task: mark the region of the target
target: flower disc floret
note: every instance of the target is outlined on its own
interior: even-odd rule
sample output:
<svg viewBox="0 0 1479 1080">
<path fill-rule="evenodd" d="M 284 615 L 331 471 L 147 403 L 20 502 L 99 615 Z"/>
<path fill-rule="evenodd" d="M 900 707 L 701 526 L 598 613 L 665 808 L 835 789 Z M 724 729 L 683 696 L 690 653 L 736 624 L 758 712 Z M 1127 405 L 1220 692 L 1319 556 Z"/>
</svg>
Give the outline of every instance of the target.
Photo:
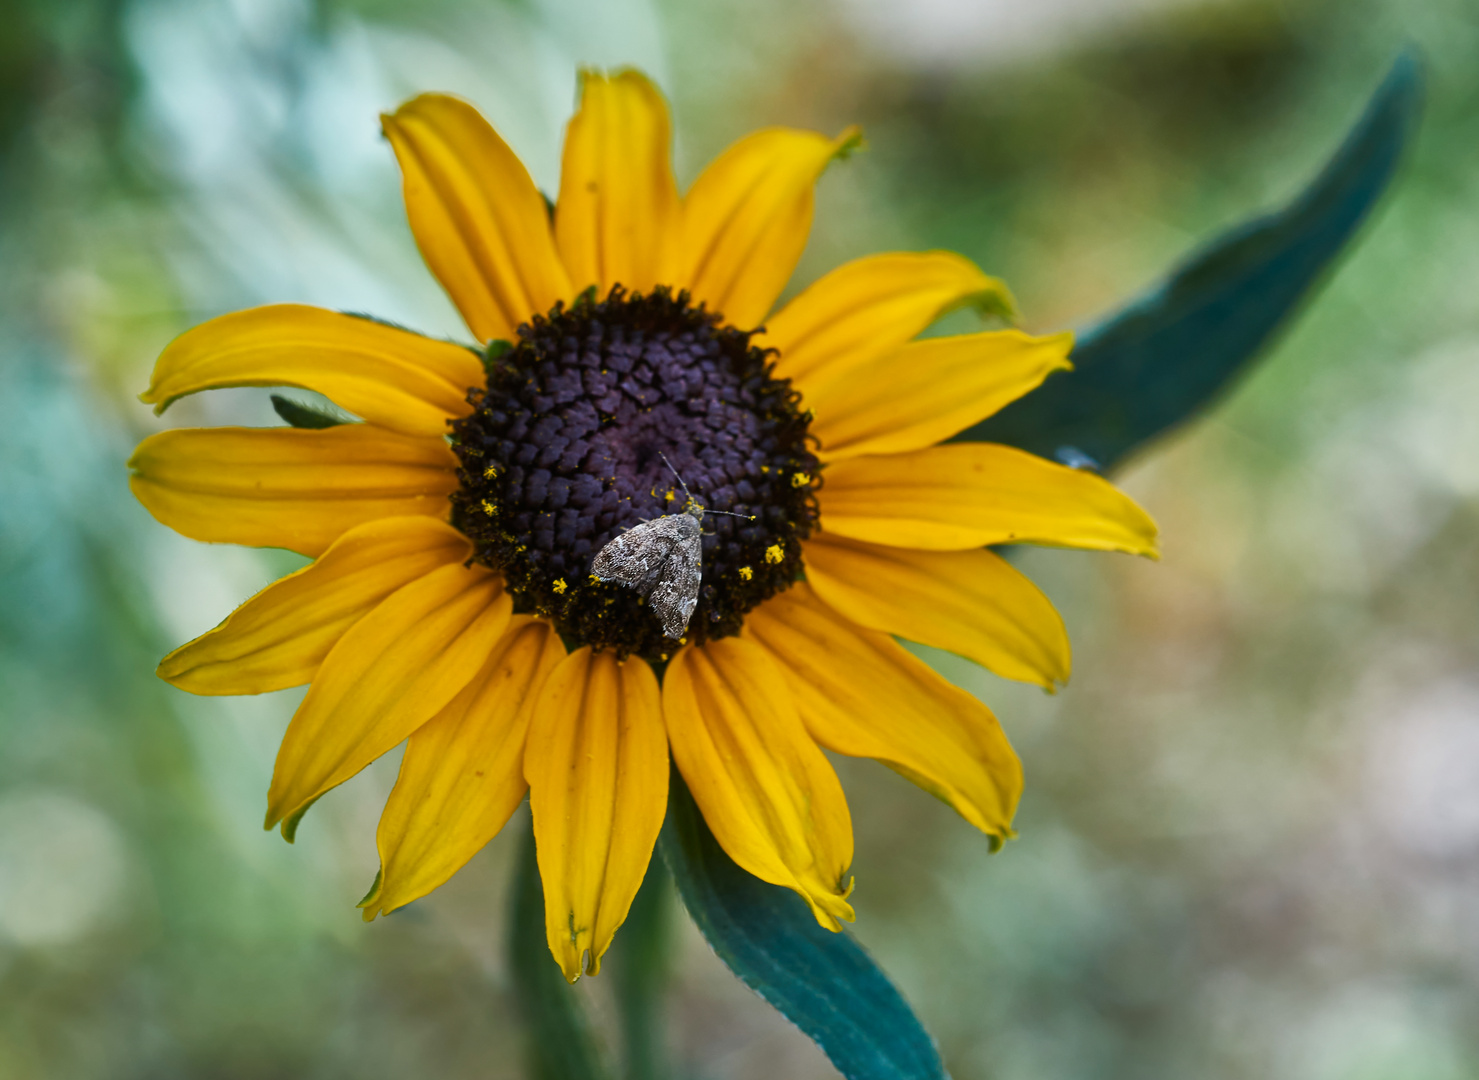
<svg viewBox="0 0 1479 1080">
<path fill-rule="evenodd" d="M 774 378 L 770 354 L 751 344 L 752 334 L 722 324 L 718 316 L 663 288 L 630 296 L 617 286 L 601 301 L 589 293 L 519 327 L 517 342 L 490 346 L 487 385 L 468 394 L 475 411 L 452 424 L 461 486 L 453 496 L 454 524 L 473 541 L 476 560 L 503 572 L 518 609 L 550 618 L 571 645 L 590 645 L 661 662 L 676 648 L 638 594 L 616 583 L 595 580 L 589 571 L 596 553 L 621 531 L 665 513 L 683 513 L 688 498 L 664 457 L 703 507 L 739 515 L 704 517 L 702 587 L 686 640 L 697 643 L 738 633 L 745 613 L 797 580 L 803 542 L 817 521 L 815 482 L 819 462 L 808 446 L 808 418 L 788 380 Z"/>
</svg>

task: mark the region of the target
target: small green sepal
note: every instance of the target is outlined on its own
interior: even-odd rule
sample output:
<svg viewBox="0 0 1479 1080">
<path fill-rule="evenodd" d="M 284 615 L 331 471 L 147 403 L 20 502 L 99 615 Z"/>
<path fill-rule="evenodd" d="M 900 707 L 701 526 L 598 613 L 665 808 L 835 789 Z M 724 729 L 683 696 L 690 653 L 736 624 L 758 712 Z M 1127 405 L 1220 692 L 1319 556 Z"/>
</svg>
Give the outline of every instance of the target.
<svg viewBox="0 0 1479 1080">
<path fill-rule="evenodd" d="M 514 348 L 514 344 L 510 341 L 499 339 L 491 339 L 485 346 L 480 355 L 487 378 L 491 380 L 500 359 Z"/>
<path fill-rule="evenodd" d="M 355 422 L 346 414 L 317 406 L 312 406 L 272 393 L 271 400 L 274 410 L 280 418 L 293 427 L 303 429 L 322 429 Z"/>
</svg>

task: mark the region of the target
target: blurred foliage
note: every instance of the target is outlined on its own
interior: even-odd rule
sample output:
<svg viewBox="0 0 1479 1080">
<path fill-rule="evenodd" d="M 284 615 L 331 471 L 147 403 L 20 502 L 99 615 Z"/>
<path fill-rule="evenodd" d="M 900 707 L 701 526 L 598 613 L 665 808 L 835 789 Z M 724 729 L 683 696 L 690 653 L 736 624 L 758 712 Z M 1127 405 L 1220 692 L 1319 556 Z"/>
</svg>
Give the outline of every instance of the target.
<svg viewBox="0 0 1479 1080">
<path fill-rule="evenodd" d="M 1393 180 L 1420 122 L 1423 81 L 1417 57 L 1405 53 L 1395 62 L 1350 133 L 1310 185 L 1279 210 L 1252 217 L 1203 244 L 1163 280 L 1075 340 L 1071 370 L 956 436 L 960 440 L 1006 443 L 1075 466 L 1086 464 L 1106 472 L 1176 427 L 1200 419 L 1263 354 L 1276 333 L 1288 324 L 1331 272 Z"/>
<path fill-rule="evenodd" d="M 1317 304 L 1221 411 L 1140 461 L 1124 482 L 1163 524 L 1163 563 L 1044 551 L 1023 562 L 1065 612 L 1079 658 L 1072 687 L 1051 700 L 932 653 L 931 660 L 999 711 L 1029 770 L 1018 841 L 990 859 L 978 834 L 882 768 L 840 761 L 857 828 L 858 934 L 939 1039 L 950 1073 L 963 1079 L 1158 1077 L 1456 1080 L 1479 1072 L 1479 627 L 1472 614 L 1479 571 L 1479 297 L 1473 288 L 1479 189 L 1479 17 L 1468 0 L 1172 0 L 1131 3 L 650 2 L 290 0 L 4 0 L 0 61 L 0 1077 L 33 1078 L 519 1076 L 521 1035 L 501 933 L 522 816 L 450 885 L 397 917 L 365 927 L 353 907 L 374 873 L 373 825 L 395 764 L 370 770 L 317 807 L 292 848 L 257 828 L 273 752 L 296 698 L 192 700 L 153 679 L 156 658 L 295 562 L 281 555 L 202 547 L 168 534 L 127 498 L 122 464 L 134 440 L 160 424 L 133 400 L 162 344 L 202 317 L 272 299 L 373 311 L 435 333 L 457 333 L 455 317 L 417 260 L 374 112 L 421 88 L 454 89 L 481 104 L 551 188 L 578 63 L 638 63 L 659 77 L 675 100 L 682 176 L 757 123 L 865 124 L 872 149 L 828 174 L 798 286 L 842 259 L 886 247 L 953 247 L 1011 282 L 1034 330 L 1081 323 L 1116 307 L 1215 231 L 1290 196 L 1319 164 L 1403 40 L 1425 51 L 1432 76 L 1427 124 L 1402 186 Z M 832 1076 L 819 1051 L 744 990 L 686 927 L 673 960 L 671 1047 L 685 1077 Z M 229 391 L 180 403 L 169 423 L 278 423 L 265 391 Z M 607 1043 L 620 1040 L 612 973 L 579 986 Z"/>
</svg>

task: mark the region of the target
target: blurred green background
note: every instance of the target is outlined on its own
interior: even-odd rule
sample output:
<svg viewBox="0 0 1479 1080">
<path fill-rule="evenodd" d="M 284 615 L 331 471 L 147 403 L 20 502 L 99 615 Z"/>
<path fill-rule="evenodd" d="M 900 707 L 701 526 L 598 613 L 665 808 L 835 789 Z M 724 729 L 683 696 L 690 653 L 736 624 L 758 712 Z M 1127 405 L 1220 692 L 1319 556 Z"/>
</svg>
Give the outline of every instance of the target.
<svg viewBox="0 0 1479 1080">
<path fill-rule="evenodd" d="M 760 124 L 865 125 L 871 148 L 826 175 L 800 285 L 844 259 L 884 248 L 952 247 L 1011 282 L 1033 330 L 1085 324 L 1140 290 L 1203 238 L 1293 193 L 1334 147 L 1402 43 L 1417 41 L 1430 66 L 1429 113 L 1393 196 L 1294 330 L 1212 415 L 1144 453 L 1119 477 L 1163 525 L 1164 562 L 1041 550 L 1021 561 L 1063 609 L 1077 650 L 1073 685 L 1052 699 L 933 653 L 931 660 L 998 710 L 1028 768 L 1019 839 L 999 855 L 947 809 L 871 762 L 840 762 L 857 829 L 857 935 L 901 985 L 959 1079 L 1208 1078 L 1455 1080 L 1479 1075 L 1479 268 L 1479 10 L 1472 0 L 750 0 L 425 0 L 0 0 L 0 1078 L 517 1077 L 520 1032 L 501 942 L 513 835 L 500 837 L 447 887 L 397 916 L 366 927 L 353 907 L 374 875 L 373 827 L 396 764 L 383 761 L 315 808 L 291 848 L 258 828 L 275 747 L 300 691 L 249 699 L 192 699 L 153 678 L 156 659 L 295 563 L 288 556 L 193 544 L 156 525 L 128 496 L 123 463 L 136 440 L 166 424 L 274 423 L 264 391 L 229 391 L 186 400 L 161 421 L 134 400 L 160 347 L 188 326 L 227 310 L 278 300 L 373 312 L 434 333 L 465 333 L 414 251 L 376 114 L 421 89 L 454 90 L 477 102 L 551 191 L 578 64 L 638 64 L 662 82 L 676 112 L 681 182 L 734 137 Z M 833 1076 L 820 1052 L 730 976 L 684 920 L 678 934 L 668 1036 L 683 1077 Z M 611 1037 L 610 979 L 579 986 Z"/>
</svg>

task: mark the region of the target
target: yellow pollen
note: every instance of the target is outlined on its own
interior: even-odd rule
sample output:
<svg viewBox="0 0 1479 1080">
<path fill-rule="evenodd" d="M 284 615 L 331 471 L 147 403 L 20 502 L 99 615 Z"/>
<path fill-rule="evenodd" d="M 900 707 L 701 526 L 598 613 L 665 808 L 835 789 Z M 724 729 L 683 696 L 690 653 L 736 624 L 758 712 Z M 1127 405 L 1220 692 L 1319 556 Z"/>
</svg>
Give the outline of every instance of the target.
<svg viewBox="0 0 1479 1080">
<path fill-rule="evenodd" d="M 495 514 L 495 509 L 492 503 L 488 499 L 483 499 L 481 502 L 481 506 L 485 513 L 491 516 Z"/>
<path fill-rule="evenodd" d="M 589 583 L 594 584 L 599 584 L 601 580 L 596 574 L 593 573 L 588 576 Z"/>
<path fill-rule="evenodd" d="M 553 591 L 558 595 L 563 595 L 567 590 L 568 586 L 566 582 L 563 578 L 557 578 L 552 585 Z"/>
<path fill-rule="evenodd" d="M 664 497 L 666 502 L 670 502 L 675 499 L 675 495 L 673 491 L 669 489 L 666 493 Z"/>
<path fill-rule="evenodd" d="M 498 474 L 498 468 L 494 465 L 490 465 L 485 468 L 483 474 L 484 478 L 490 480 L 495 478 Z"/>
<path fill-rule="evenodd" d="M 781 563 L 784 559 L 784 551 L 781 545 L 778 543 L 768 547 L 765 552 L 765 558 L 768 563 L 775 564 Z"/>
<path fill-rule="evenodd" d="M 747 581 L 751 580 L 753 577 L 753 569 L 749 566 L 743 566 L 738 569 L 738 573 L 741 579 Z"/>
<path fill-rule="evenodd" d="M 808 485 L 811 481 L 810 474 L 803 472 L 799 472 L 792 475 L 791 482 L 793 487 L 800 487 Z"/>
</svg>

